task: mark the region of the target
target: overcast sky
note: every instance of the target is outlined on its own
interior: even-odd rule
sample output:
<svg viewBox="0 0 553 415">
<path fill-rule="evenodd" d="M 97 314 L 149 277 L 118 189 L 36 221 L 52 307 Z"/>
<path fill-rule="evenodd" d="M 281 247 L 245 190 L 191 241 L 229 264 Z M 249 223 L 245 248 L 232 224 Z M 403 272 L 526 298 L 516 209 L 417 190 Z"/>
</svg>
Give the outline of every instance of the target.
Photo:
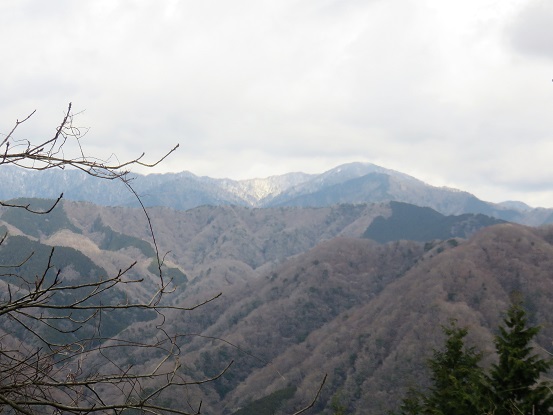
<svg viewBox="0 0 553 415">
<path fill-rule="evenodd" d="M 434 185 L 457 187 L 488 201 L 521 200 L 535 206 L 553 207 L 553 0 L 179 0 L 104 0 L 84 1 L 4 0 L 0 1 L 0 132 L 7 133 L 16 121 L 36 108 L 37 114 L 17 132 L 20 139 L 51 134 L 70 101 L 79 115 L 75 124 L 91 128 L 82 143 L 88 154 L 107 158 L 113 153 L 123 160 L 145 151 L 151 161 L 179 142 L 181 148 L 155 172 L 188 170 L 195 174 L 238 179 L 270 176 L 292 171 L 320 173 L 347 162 L 366 161 L 406 173 Z"/>
</svg>

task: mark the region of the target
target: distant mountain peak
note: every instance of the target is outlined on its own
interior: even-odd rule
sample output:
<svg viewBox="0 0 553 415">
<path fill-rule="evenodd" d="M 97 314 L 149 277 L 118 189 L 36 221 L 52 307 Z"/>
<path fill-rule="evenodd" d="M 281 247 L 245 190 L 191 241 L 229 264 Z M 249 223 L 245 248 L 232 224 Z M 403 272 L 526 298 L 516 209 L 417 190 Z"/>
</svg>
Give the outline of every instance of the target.
<svg viewBox="0 0 553 415">
<path fill-rule="evenodd" d="M 265 199 L 275 197 L 284 191 L 309 180 L 313 176 L 305 173 L 287 173 L 287 174 L 272 176 L 265 178 L 259 178 L 240 180 L 220 179 L 221 186 L 226 190 L 235 194 L 243 199 L 253 206 L 257 206 Z"/>
<path fill-rule="evenodd" d="M 521 202 L 507 202 L 496 204 L 483 201 L 465 191 L 444 187 L 436 187 L 403 173 L 366 162 L 353 162 L 340 165 L 320 174 L 309 174 L 298 172 L 246 180 L 218 179 L 205 176 L 199 177 L 190 172 L 140 175 L 132 173 L 132 184 L 145 206 L 165 206 L 180 210 L 185 210 L 204 205 L 216 206 L 231 205 L 263 208 L 287 206 L 306 207 L 322 207 L 340 204 L 374 203 L 396 201 L 431 208 L 445 215 L 469 213 L 480 213 L 501 219 L 529 225 L 539 225 L 553 222 L 553 209 L 534 209 Z M 137 200 L 121 182 L 97 180 L 77 170 L 51 170 L 40 172 L 23 170 L 10 166 L 0 169 L 0 199 L 6 200 L 19 197 L 56 198 L 62 191 L 68 200 L 89 201 L 100 205 L 115 206 L 137 206 Z"/>
<path fill-rule="evenodd" d="M 506 201 L 499 203 L 499 205 L 509 209 L 514 209 L 523 212 L 532 210 L 533 208 L 525 203 L 520 201 Z"/>
</svg>

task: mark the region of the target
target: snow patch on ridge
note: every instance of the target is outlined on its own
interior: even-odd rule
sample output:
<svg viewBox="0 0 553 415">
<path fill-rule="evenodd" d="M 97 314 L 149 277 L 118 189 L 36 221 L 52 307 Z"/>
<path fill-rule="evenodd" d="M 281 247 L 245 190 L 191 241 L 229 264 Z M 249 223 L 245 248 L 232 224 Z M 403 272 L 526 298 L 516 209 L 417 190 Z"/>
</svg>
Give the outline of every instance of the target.
<svg viewBox="0 0 553 415">
<path fill-rule="evenodd" d="M 223 179 L 220 182 L 221 187 L 228 191 L 245 200 L 253 206 L 258 206 L 261 201 L 274 197 L 295 186 L 306 182 L 314 176 L 303 173 L 289 173 L 279 176 L 273 176 L 266 178 L 259 178 L 236 181 L 235 180 Z"/>
</svg>

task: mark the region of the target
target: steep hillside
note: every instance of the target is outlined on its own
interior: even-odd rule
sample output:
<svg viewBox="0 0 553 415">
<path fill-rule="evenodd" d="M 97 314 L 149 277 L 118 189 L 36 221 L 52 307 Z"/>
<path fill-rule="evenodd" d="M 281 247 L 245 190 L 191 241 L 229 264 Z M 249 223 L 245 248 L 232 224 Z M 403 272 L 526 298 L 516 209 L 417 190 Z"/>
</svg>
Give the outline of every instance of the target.
<svg viewBox="0 0 553 415">
<path fill-rule="evenodd" d="M 392 227 L 399 225 L 395 222 L 400 216 L 399 229 L 406 229 L 405 223 L 419 224 L 418 233 L 411 229 L 411 235 L 387 233 L 388 239 L 412 239 L 426 242 L 438 238 L 438 234 L 428 232 L 430 222 L 421 223 L 419 215 L 420 208 L 411 205 L 385 204 L 334 205 L 330 207 L 312 208 L 283 207 L 277 208 L 254 209 L 236 206 L 200 207 L 183 212 L 164 208 L 153 208 L 148 211 L 156 233 L 160 251 L 167 254 L 166 258 L 184 268 L 191 281 L 188 288 L 198 290 L 206 284 L 213 288 L 247 279 L 260 270 L 268 272 L 288 257 L 305 252 L 321 242 L 337 237 L 366 237 L 381 241 L 385 233 L 371 235 L 374 220 L 390 220 Z M 145 218 L 140 210 L 131 208 L 98 208 L 90 204 L 74 203 L 65 203 L 64 207 L 72 221 L 86 235 L 91 234 L 99 245 L 103 242 L 95 234 L 100 222 L 119 235 L 125 235 L 147 241 L 152 239 Z M 432 213 L 443 220 L 432 228 L 447 227 L 447 238 L 458 236 L 464 237 L 482 227 L 497 223 L 493 218 L 471 215 L 445 218 L 437 212 Z M 403 212 L 398 212 L 399 206 L 404 207 Z M 134 242 L 135 247 L 141 246 L 138 242 Z"/>
<path fill-rule="evenodd" d="M 537 341 L 549 351 L 553 332 L 553 318 L 548 311 L 553 304 L 553 278 L 549 275 L 553 262 L 553 229 L 535 229 L 507 224 L 483 229 L 466 242 L 459 239 L 438 243 L 431 249 L 415 242 L 397 242 L 381 245 L 366 240 L 335 238 L 282 264 L 271 273 L 225 289 L 223 298 L 203 309 L 174 331 L 189 329 L 192 333 L 203 326 L 209 326 L 202 334 L 208 338 L 194 338 L 182 347 L 195 376 L 214 375 L 234 359 L 233 369 L 212 385 L 191 393 L 191 397 L 202 398 L 210 412 L 230 414 L 240 409 L 246 414 L 249 403 L 295 386 L 294 395 L 282 403 L 281 413 L 289 413 L 309 400 L 326 372 L 330 377 L 314 413 L 330 414 L 330 401 L 337 395 L 352 414 L 385 413 L 394 407 L 408 387 L 425 381 L 425 362 L 433 348 L 441 346 L 442 336 L 440 325 L 453 318 L 470 327 L 470 343 L 483 348 L 486 365 L 494 359 L 492 336 L 513 293 L 519 291 L 525 300 L 533 323 L 543 324 L 544 329 Z"/>
<path fill-rule="evenodd" d="M 431 209 L 396 203 L 378 203 L 311 208 L 287 207 L 256 209 L 234 206 L 205 206 L 183 211 L 157 207 L 148 211 L 167 275 L 174 278 L 175 292 L 169 300 L 175 305 L 192 306 L 222 292 L 221 298 L 177 317 L 171 312 L 166 313 L 168 336 L 177 339 L 184 376 L 193 380 L 216 376 L 234 359 L 232 367 L 217 381 L 188 389 L 183 395 L 159 397 L 182 405 L 202 403 L 204 413 L 248 415 L 268 406 L 277 413 L 290 413 L 310 401 L 325 373 L 329 376 L 313 414 L 331 414 L 330 401 L 338 398 L 351 414 L 382 413 L 394 408 L 409 385 L 425 383 L 425 360 L 442 339 L 440 325 L 453 318 L 470 327 L 470 343 L 483 348 L 486 365 L 494 360 L 491 338 L 512 293 L 520 292 L 534 322 L 545 327 L 537 342 L 549 351 L 553 334 L 552 302 L 553 228 L 531 228 L 506 223 L 475 229 L 496 222 L 476 215 L 447 218 Z M 41 267 L 51 246 L 58 246 L 56 261 L 69 278 L 85 279 L 113 273 L 137 260 L 130 277 L 144 279 L 142 286 L 113 294 L 125 298 L 147 298 L 155 288 L 155 252 L 146 217 L 141 210 L 127 207 L 107 208 L 85 203 L 64 202 L 49 219 L 30 222 L 6 209 L 0 210 L 2 230 L 8 230 L 8 239 L 0 247 L 4 265 L 18 266 L 17 258 L 34 251 L 37 256 L 25 266 Z M 154 336 L 156 322 L 148 315 L 118 316 L 110 326 L 123 338 Z M 381 243 L 361 237 L 376 222 L 400 229 L 416 222 L 418 227 L 407 228 L 415 237 L 398 236 L 402 239 L 420 239 Z M 118 364 L 146 368 L 157 352 L 145 349 L 114 356 Z M 443 241 L 433 239 L 441 234 L 424 233 L 430 228 L 442 229 L 444 219 L 447 229 L 461 229 L 460 237 L 448 237 Z M 27 269 L 29 276 L 38 271 Z"/>
<path fill-rule="evenodd" d="M 209 280 L 218 285 L 227 278 L 230 282 L 250 276 L 260 267 L 270 267 L 291 256 L 304 252 L 322 241 L 339 235 L 360 236 L 375 217 L 386 213 L 390 209 L 383 205 L 342 205 L 317 209 L 282 208 L 268 209 L 256 209 L 234 206 L 203 206 L 183 212 L 165 208 L 152 208 L 149 212 L 161 253 L 167 253 L 167 259 L 186 268 L 195 284 L 204 284 L 203 277 L 208 273 L 213 275 Z M 64 207 L 72 222 L 86 234 L 94 235 L 94 223 L 98 220 L 118 233 L 146 240 L 151 240 L 147 221 L 140 210 L 132 208 L 101 208 L 90 204 L 78 203 L 65 203 Z"/>
</svg>

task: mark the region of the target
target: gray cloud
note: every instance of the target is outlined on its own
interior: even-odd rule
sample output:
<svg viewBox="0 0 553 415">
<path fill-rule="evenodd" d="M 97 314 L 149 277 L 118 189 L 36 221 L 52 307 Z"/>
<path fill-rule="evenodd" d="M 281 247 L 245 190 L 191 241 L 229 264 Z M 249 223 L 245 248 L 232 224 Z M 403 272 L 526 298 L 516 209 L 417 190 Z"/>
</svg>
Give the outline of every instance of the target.
<svg viewBox="0 0 553 415">
<path fill-rule="evenodd" d="M 547 58 L 553 60 L 553 44 L 550 39 L 553 39 L 553 3 L 545 0 L 533 0 L 528 2 L 525 6 L 508 27 L 508 36 L 513 48 L 520 54 Z"/>
</svg>

